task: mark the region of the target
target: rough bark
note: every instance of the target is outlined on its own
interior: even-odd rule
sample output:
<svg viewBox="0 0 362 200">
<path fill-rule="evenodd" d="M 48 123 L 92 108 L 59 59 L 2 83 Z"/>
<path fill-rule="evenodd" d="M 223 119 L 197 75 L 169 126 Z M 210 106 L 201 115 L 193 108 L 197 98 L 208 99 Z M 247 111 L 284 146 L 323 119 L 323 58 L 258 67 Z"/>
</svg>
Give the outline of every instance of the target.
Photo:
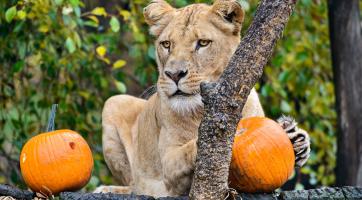
<svg viewBox="0 0 362 200">
<path fill-rule="evenodd" d="M 191 199 L 224 199 L 228 190 L 228 176 L 231 157 L 231 149 L 235 131 L 236 125 L 240 118 L 242 109 L 251 90 L 263 73 L 263 69 L 272 53 L 273 47 L 281 35 L 284 28 L 295 5 L 296 0 L 262 0 L 256 13 L 254 20 L 230 61 L 226 69 L 217 83 L 205 83 L 201 84 L 201 94 L 203 98 L 205 112 L 199 128 L 198 148 L 195 172 L 194 178 L 190 194 Z"/>
<path fill-rule="evenodd" d="M 34 193 L 30 191 L 24 190 L 19 189 L 8 185 L 0 185 L 0 197 L 3 196 L 10 196 L 17 199 L 30 200 L 32 200 L 34 196 Z"/>
<path fill-rule="evenodd" d="M 336 105 L 338 117 L 338 141 L 336 176 L 336 182 L 338 186 L 347 185 L 357 185 L 362 186 L 362 119 L 362 41 L 359 6 L 359 0 L 329 0 L 330 35 L 334 76 L 336 100 Z"/>
</svg>

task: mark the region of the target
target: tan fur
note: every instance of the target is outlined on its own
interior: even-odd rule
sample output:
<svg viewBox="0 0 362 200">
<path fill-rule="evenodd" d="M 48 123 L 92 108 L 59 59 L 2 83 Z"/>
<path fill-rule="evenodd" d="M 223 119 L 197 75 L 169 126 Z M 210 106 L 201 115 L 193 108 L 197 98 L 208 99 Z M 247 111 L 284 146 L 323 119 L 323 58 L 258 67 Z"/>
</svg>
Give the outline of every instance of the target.
<svg viewBox="0 0 362 200">
<path fill-rule="evenodd" d="M 106 101 L 103 111 L 103 147 L 105 159 L 112 173 L 122 185 L 131 187 L 122 187 L 117 190 L 116 186 L 105 186 L 98 188 L 96 192 L 131 192 L 156 196 L 174 196 L 188 193 L 191 183 L 196 155 L 196 144 L 198 129 L 202 115 L 203 109 L 200 93 L 200 82 L 205 81 L 216 81 L 221 74 L 240 41 L 240 28 L 245 14 L 236 0 L 218 0 L 211 6 L 203 4 L 195 4 L 179 9 L 173 8 L 163 0 L 152 1 L 144 11 L 146 21 L 151 27 L 151 33 L 157 37 L 155 42 L 159 75 L 157 86 L 157 92 L 148 101 L 126 95 L 120 95 L 112 97 Z M 243 117 L 258 116 L 264 116 L 256 91 L 253 89 L 242 112 Z M 187 71 L 186 75 L 178 81 L 178 84 L 166 75 L 166 71 L 172 72 Z M 196 48 L 199 39 L 212 41 L 207 47 Z M 172 96 L 178 89 L 191 96 Z M 170 41 L 171 45 L 169 49 L 160 44 L 164 41 Z"/>
</svg>

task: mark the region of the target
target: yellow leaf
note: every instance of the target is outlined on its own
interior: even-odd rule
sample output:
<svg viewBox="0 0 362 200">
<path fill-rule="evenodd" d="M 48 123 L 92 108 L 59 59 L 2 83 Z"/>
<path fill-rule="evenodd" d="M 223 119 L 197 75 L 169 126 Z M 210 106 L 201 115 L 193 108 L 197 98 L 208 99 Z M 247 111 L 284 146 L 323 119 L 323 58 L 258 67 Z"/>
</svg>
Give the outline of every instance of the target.
<svg viewBox="0 0 362 200">
<path fill-rule="evenodd" d="M 17 13 L 17 15 L 18 19 L 22 20 L 26 18 L 27 13 L 22 10 L 19 10 Z"/>
<path fill-rule="evenodd" d="M 90 95 L 90 93 L 86 91 L 80 91 L 78 92 L 80 96 L 84 97 L 85 99 L 89 99 Z"/>
<path fill-rule="evenodd" d="M 118 60 L 113 64 L 113 69 L 116 69 L 121 68 L 126 65 L 126 61 L 124 60 L 120 60 L 122 59 Z"/>
<path fill-rule="evenodd" d="M 93 16 L 87 16 L 87 17 L 96 23 L 99 24 L 99 21 L 97 17 Z"/>
<path fill-rule="evenodd" d="M 106 48 L 104 46 L 100 46 L 96 48 L 97 55 L 98 54 L 101 58 L 102 56 L 103 58 L 106 53 Z"/>
<path fill-rule="evenodd" d="M 93 9 L 91 13 L 98 16 L 107 16 L 107 14 L 104 8 L 102 7 L 97 7 Z"/>
<path fill-rule="evenodd" d="M 42 57 L 41 53 L 37 53 L 39 54 L 35 54 L 27 57 L 26 60 L 27 65 L 32 66 L 32 67 L 39 66 L 42 62 L 41 57 L 42 59 Z"/>
<path fill-rule="evenodd" d="M 131 13 L 129 11 L 125 10 L 121 10 L 119 13 L 123 18 L 126 22 L 131 16 Z"/>
<path fill-rule="evenodd" d="M 45 33 L 49 31 L 49 27 L 46 25 L 41 25 L 38 29 L 39 32 Z"/>
<path fill-rule="evenodd" d="M 102 57 L 99 59 L 101 60 L 107 64 L 110 64 L 110 60 L 108 58 Z"/>
</svg>

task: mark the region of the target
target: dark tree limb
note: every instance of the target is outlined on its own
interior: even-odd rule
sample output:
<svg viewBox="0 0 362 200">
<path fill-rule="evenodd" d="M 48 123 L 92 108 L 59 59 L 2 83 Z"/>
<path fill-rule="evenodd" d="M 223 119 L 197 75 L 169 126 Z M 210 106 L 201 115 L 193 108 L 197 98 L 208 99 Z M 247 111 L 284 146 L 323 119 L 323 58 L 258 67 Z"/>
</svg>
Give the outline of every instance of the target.
<svg viewBox="0 0 362 200">
<path fill-rule="evenodd" d="M 362 40 L 359 5 L 359 0 L 329 0 L 330 35 L 334 76 L 336 100 L 336 105 L 338 116 L 338 139 L 336 177 L 336 182 L 338 186 L 347 185 L 357 185 L 362 186 L 362 95 Z"/>
<path fill-rule="evenodd" d="M 195 172 L 194 178 L 190 194 L 191 199 L 224 199 L 228 190 L 228 175 L 231 158 L 231 149 L 237 122 L 240 120 L 243 107 L 251 90 L 263 73 L 263 69 L 272 54 L 272 51 L 284 28 L 295 5 L 296 0 L 262 0 L 256 13 L 254 20 L 230 61 L 226 69 L 217 83 L 205 83 L 201 84 L 201 94 L 203 98 L 204 106 L 204 115 L 199 128 L 198 148 Z"/>
<path fill-rule="evenodd" d="M 24 190 L 19 189 L 15 187 L 7 185 L 0 185 L 0 197 L 3 196 L 10 196 L 16 199 L 31 200 L 33 199 L 34 195 L 34 193 L 30 191 Z"/>
<path fill-rule="evenodd" d="M 247 194 L 243 193 L 233 197 L 238 200 L 284 200 L 307 199 L 333 199 L 337 200 L 350 199 L 362 199 L 362 187 L 348 187 L 326 187 L 317 189 L 305 190 L 289 191 L 277 192 L 269 194 Z M 108 193 L 93 193 L 71 192 L 61 192 L 59 198 L 61 200 L 187 200 L 190 198 L 187 196 L 175 197 L 166 197 L 156 198 L 151 196 L 141 195 L 127 195 Z M 0 199 L 6 199 L 7 196 L 12 197 L 16 199 L 20 199 L 31 200 L 35 195 L 34 193 L 26 190 L 22 190 L 11 186 L 5 185 L 0 185 Z"/>
</svg>

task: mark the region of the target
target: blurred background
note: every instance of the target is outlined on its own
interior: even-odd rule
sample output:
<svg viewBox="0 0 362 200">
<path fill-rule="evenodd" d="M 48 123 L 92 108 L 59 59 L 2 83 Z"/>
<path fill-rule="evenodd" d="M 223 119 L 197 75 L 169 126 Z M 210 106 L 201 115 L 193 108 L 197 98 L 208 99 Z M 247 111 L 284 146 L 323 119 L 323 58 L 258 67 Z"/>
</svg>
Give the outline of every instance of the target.
<svg viewBox="0 0 362 200">
<path fill-rule="evenodd" d="M 157 73 L 153 43 L 154 39 L 150 36 L 141 11 L 148 1 L 136 0 L 16 0 L 0 0 L 0 184 L 6 183 L 26 188 L 19 171 L 19 155 L 23 144 L 31 137 L 45 131 L 51 104 L 59 103 L 56 119 L 56 129 L 74 129 L 84 136 L 92 148 L 95 165 L 92 177 L 85 190 L 91 190 L 101 184 L 110 184 L 115 183 L 103 160 L 101 142 L 101 113 L 103 104 L 107 98 L 115 94 L 126 93 L 138 96 L 148 87 L 156 82 Z M 309 132 L 311 139 L 311 156 L 306 166 L 296 170 L 290 181 L 283 188 L 292 189 L 315 188 L 321 186 L 331 186 L 336 184 L 337 120 L 328 19 L 328 2 L 324 0 L 300 0 L 293 15 L 266 68 L 263 76 L 256 87 L 259 92 L 263 106 L 268 117 L 276 119 L 283 114 L 295 117 L 300 126 Z M 254 16 L 258 0 L 240 1 L 246 11 L 246 19 L 243 31 L 244 33 Z M 175 8 L 198 2 L 211 3 L 209 0 L 175 0 L 169 1 Z"/>
</svg>

